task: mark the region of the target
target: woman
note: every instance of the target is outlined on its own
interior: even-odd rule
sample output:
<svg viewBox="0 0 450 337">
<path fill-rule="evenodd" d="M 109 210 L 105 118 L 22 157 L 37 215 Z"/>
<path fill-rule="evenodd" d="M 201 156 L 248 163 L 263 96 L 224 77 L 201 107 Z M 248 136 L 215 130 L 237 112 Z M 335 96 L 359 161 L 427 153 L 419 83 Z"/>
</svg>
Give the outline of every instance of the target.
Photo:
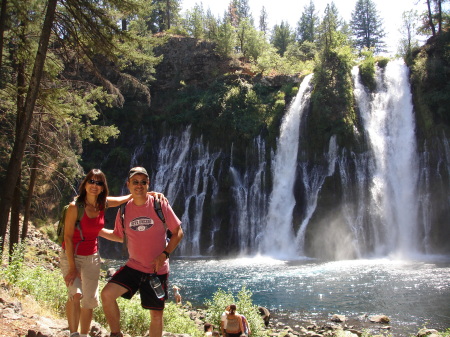
<svg viewBox="0 0 450 337">
<path fill-rule="evenodd" d="M 226 317 L 225 329 L 226 335 L 228 337 L 240 337 L 244 330 L 242 319 L 240 315 L 236 312 L 237 309 L 235 304 L 231 304 L 229 308 L 229 312 Z"/>
<path fill-rule="evenodd" d="M 64 232 L 63 249 L 60 258 L 61 268 L 68 291 L 69 298 L 66 304 L 66 312 L 71 337 L 84 337 L 88 336 L 93 315 L 93 309 L 98 306 L 98 283 L 100 272 L 100 257 L 98 253 L 98 236 L 102 234 L 105 223 L 104 211 L 108 207 L 116 207 L 130 199 L 131 195 L 116 197 L 110 197 L 106 178 L 103 172 L 98 169 L 93 169 L 86 175 L 79 188 L 79 196 L 70 205 L 67 211 Z M 75 228 L 78 211 L 78 207 L 84 207 L 84 213 L 80 222 L 81 230 Z M 149 192 L 159 199 L 160 193 Z M 80 326 L 80 333 L 78 333 L 78 326 Z"/>
</svg>

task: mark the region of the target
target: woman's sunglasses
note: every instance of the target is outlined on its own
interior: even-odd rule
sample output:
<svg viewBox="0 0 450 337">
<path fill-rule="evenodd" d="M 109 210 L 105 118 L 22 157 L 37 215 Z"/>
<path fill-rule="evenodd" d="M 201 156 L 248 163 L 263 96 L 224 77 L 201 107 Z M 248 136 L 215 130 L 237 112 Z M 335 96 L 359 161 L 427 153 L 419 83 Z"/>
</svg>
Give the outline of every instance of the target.
<svg viewBox="0 0 450 337">
<path fill-rule="evenodd" d="M 87 181 L 87 183 L 92 184 L 94 184 L 98 186 L 103 186 L 104 184 L 104 182 L 102 181 L 98 181 L 91 179 Z"/>
</svg>

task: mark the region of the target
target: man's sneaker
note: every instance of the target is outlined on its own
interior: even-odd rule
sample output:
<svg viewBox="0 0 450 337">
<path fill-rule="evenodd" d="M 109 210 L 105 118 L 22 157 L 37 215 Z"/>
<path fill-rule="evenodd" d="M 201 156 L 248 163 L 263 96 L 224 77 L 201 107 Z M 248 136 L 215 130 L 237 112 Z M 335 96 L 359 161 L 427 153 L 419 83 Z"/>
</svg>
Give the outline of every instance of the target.
<svg viewBox="0 0 450 337">
<path fill-rule="evenodd" d="M 79 332 L 74 332 L 70 334 L 70 337 L 80 337 L 80 336 Z"/>
</svg>

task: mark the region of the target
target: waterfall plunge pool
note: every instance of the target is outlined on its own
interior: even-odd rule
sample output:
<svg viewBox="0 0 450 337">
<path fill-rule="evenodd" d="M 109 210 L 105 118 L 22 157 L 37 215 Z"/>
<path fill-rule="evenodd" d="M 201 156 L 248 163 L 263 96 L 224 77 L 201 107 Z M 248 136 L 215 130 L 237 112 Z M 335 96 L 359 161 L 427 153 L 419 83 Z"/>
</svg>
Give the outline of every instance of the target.
<svg viewBox="0 0 450 337">
<path fill-rule="evenodd" d="M 181 287 L 181 292 L 184 301 L 189 301 L 195 306 L 203 306 L 205 299 L 210 299 L 219 288 L 225 291 L 231 291 L 235 297 L 243 285 L 252 292 L 252 303 L 266 307 L 278 317 L 292 326 L 315 320 L 323 322 L 334 314 L 346 315 L 350 322 L 365 314 L 369 316 L 383 314 L 390 317 L 391 333 L 397 336 L 408 336 L 415 333 L 424 326 L 442 331 L 450 327 L 450 257 L 429 257 L 414 261 L 407 261 L 384 259 L 319 262 L 312 260 L 283 261 L 265 257 L 226 260 L 180 259 L 171 261 L 171 269 L 170 282 Z M 367 328 L 376 326 L 367 322 Z"/>
<path fill-rule="evenodd" d="M 362 321 L 361 316 L 386 315 L 391 319 L 389 333 L 395 336 L 407 337 L 415 334 L 423 327 L 444 331 L 450 327 L 450 256 L 423 256 L 416 260 L 368 259 L 326 262 L 309 259 L 289 260 L 279 260 L 263 256 L 258 257 L 217 260 L 202 258 L 180 258 L 171 260 L 170 285 L 180 286 L 183 300 L 191 302 L 194 307 L 203 307 L 206 299 L 212 299 L 214 293 L 219 289 L 232 292 L 235 297 L 244 285 L 252 294 L 253 304 L 267 307 L 278 320 L 291 326 L 300 325 L 307 326 L 311 321 L 321 325 L 328 321 L 333 314 L 345 315 L 348 320 L 347 324 L 377 333 L 383 325 L 371 323 L 366 319 Z M 108 260 L 105 265 L 117 268 L 123 261 Z M 171 289 L 169 291 L 170 300 L 174 301 Z"/>
</svg>

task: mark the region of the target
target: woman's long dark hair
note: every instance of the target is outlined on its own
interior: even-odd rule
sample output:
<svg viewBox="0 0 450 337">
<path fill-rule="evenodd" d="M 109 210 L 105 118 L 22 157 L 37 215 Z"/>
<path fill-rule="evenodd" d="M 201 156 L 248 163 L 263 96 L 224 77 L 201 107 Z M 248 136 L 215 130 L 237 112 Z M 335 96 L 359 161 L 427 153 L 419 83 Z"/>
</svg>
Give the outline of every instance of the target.
<svg viewBox="0 0 450 337">
<path fill-rule="evenodd" d="M 99 210 L 104 210 L 106 207 L 106 199 L 109 193 L 109 191 L 105 174 L 99 169 L 91 169 L 85 177 L 81 184 L 79 188 L 79 193 L 78 200 L 86 204 L 86 189 L 85 187 L 88 181 L 92 179 L 103 182 L 102 191 L 97 198 L 97 202 Z"/>
</svg>

